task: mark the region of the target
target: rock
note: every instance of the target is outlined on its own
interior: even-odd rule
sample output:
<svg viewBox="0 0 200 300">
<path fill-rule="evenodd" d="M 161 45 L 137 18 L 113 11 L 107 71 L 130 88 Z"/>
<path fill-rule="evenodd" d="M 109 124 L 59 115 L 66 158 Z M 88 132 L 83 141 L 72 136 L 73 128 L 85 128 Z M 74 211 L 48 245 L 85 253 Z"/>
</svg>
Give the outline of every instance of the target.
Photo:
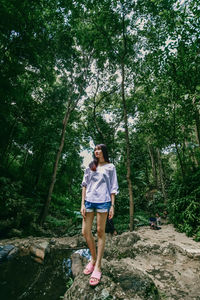
<svg viewBox="0 0 200 300">
<path fill-rule="evenodd" d="M 105 258 L 112 257 L 118 259 L 124 258 L 125 257 L 129 257 L 134 258 L 136 254 L 133 246 L 140 240 L 140 236 L 134 232 L 126 232 L 121 235 L 109 237 L 111 236 L 107 235 L 106 240 L 106 246 L 104 256 Z"/>
<path fill-rule="evenodd" d="M 5 261 L 9 255 L 10 252 L 15 248 L 14 245 L 7 245 L 3 246 L 0 246 L 0 262 Z"/>
<path fill-rule="evenodd" d="M 137 233 L 133 232 L 126 232 L 121 235 L 116 236 L 115 239 L 115 244 L 120 246 L 123 247 L 128 247 L 132 246 L 136 243 L 141 239 L 139 235 Z"/>
<path fill-rule="evenodd" d="M 29 246 L 21 245 L 20 244 L 19 249 L 20 256 L 26 256 L 30 254 L 30 247 Z"/>
<path fill-rule="evenodd" d="M 44 262 L 44 260 L 38 257 L 31 256 L 32 259 L 36 262 L 40 264 L 43 264 Z"/>
<path fill-rule="evenodd" d="M 84 237 L 81 235 L 80 234 L 77 238 L 77 243 L 78 247 L 84 247 L 86 244 Z"/>
<path fill-rule="evenodd" d="M 66 252 L 65 250 L 56 250 L 46 256 L 44 260 L 34 255 L 30 255 L 22 256 L 19 254 L 15 259 L 5 262 L 1 264 L 0 281 L 0 299 L 4 300 L 9 299 L 45 299 L 52 300 L 59 299 L 65 293 L 68 279 L 66 276 L 63 261 L 69 258 L 70 252 Z M 30 249 L 30 243 L 40 244 L 42 239 L 38 240 L 34 239 L 34 241 L 32 240 L 27 243 L 27 241 L 23 240 L 23 245 L 20 245 L 24 254 L 25 249 Z M 41 249 L 38 250 L 42 251 Z"/>
<path fill-rule="evenodd" d="M 89 276 L 82 275 L 82 271 L 78 272 L 79 274 L 75 279 L 73 284 L 70 288 L 66 293 L 64 297 L 65 300 L 72 300 L 78 299 L 82 300 L 105 299 L 149 299 L 159 299 L 158 291 L 156 287 L 151 278 L 142 272 L 138 270 L 132 268 L 131 270 L 127 268 L 126 262 L 121 263 L 117 262 L 111 262 L 109 263 L 104 261 L 104 265 L 102 278 L 100 284 L 94 288 L 90 287 L 89 282 Z"/>
<path fill-rule="evenodd" d="M 56 243 L 56 239 L 54 238 L 52 238 L 49 243 L 51 245 L 55 245 Z"/>
<path fill-rule="evenodd" d="M 49 247 L 49 242 L 45 241 L 43 241 L 37 244 L 38 249 L 39 248 L 45 252 L 49 252 L 48 245 Z"/>
<path fill-rule="evenodd" d="M 86 246 L 86 244 L 82 237 L 80 236 L 75 236 L 73 237 L 64 237 L 56 239 L 55 238 L 56 242 L 54 245 L 52 243 L 52 247 L 56 249 L 64 249 L 68 248 L 69 249 L 78 248 L 82 246 Z"/>
<path fill-rule="evenodd" d="M 30 253 L 36 257 L 37 257 L 43 260 L 45 256 L 45 251 L 41 249 L 39 249 L 35 246 L 34 245 L 30 247 Z"/>
<path fill-rule="evenodd" d="M 76 277 L 73 284 L 70 288 L 65 294 L 63 299 L 66 300 L 78 300 L 76 299 L 83 300 L 91 300 L 96 299 L 94 300 L 106 299 L 105 296 L 106 295 L 108 300 L 109 299 L 115 299 L 112 297 L 113 298 L 108 298 L 109 296 L 114 295 L 114 290 L 119 290 L 119 293 L 122 292 L 110 278 L 104 275 L 102 278 L 101 283 L 95 288 L 90 287 L 89 282 L 89 276 L 83 275 L 85 274 L 80 274 L 80 275 Z M 125 298 L 120 298 L 123 299 Z"/>
<path fill-rule="evenodd" d="M 49 242 L 47 241 L 38 241 L 38 242 L 30 246 L 29 250 L 35 261 L 39 263 L 43 263 L 44 257 L 45 259 L 45 254 L 50 251 L 49 246 Z"/>
<path fill-rule="evenodd" d="M 102 290 L 101 295 L 102 299 L 105 299 L 109 297 L 110 295 L 108 289 L 106 289 L 106 288 Z"/>
<path fill-rule="evenodd" d="M 71 257 L 72 261 L 72 271 L 73 277 L 77 277 L 78 275 L 82 274 L 83 270 L 83 259 L 79 254 L 75 253 L 73 253 Z"/>
<path fill-rule="evenodd" d="M 160 231 L 153 231 L 148 226 L 138 228 L 136 232 L 127 232 L 120 235 L 111 237 L 107 234 L 105 252 L 102 268 L 103 274 L 100 284 L 95 288 L 89 287 L 89 276 L 82 275 L 82 271 L 87 261 L 75 253 L 72 256 L 72 267 L 74 282 L 69 277 L 70 287 L 66 292 L 66 284 L 62 295 L 65 293 L 64 299 L 95 300 L 107 299 L 140 300 L 159 299 L 158 289 L 163 299 L 168 299 L 195 300 L 199 299 L 200 274 L 200 252 L 199 243 L 195 242 L 192 238 L 188 238 L 185 234 L 177 232 L 172 225 L 164 225 Z M 38 238 L 32 237 L 24 239 L 17 238 L 15 239 L 0 240 L 1 248 L 12 243 L 14 247 L 7 256 L 12 255 L 18 248 L 20 256 L 30 254 L 30 246 L 35 247 L 31 254 L 33 258 L 41 264 L 44 260 L 42 269 L 45 268 L 45 263 L 50 261 L 50 265 L 54 264 L 51 273 L 51 279 L 54 289 L 54 271 L 58 267 L 58 263 L 53 259 L 57 253 L 59 258 L 61 253 L 70 253 L 71 249 L 77 250 L 86 248 L 86 243 L 81 235 L 77 235 L 73 237 L 57 238 Z M 36 249 L 44 252 L 44 258 L 46 252 L 50 251 L 45 261 L 42 255 L 36 256 Z M 56 273 L 61 274 L 63 270 L 63 266 L 61 261 L 61 267 Z M 26 261 L 31 257 L 23 257 L 21 259 Z M 66 275 L 63 279 L 66 281 Z M 37 268 L 41 268 L 39 264 Z"/>
<path fill-rule="evenodd" d="M 19 250 L 17 247 L 14 247 L 8 254 L 7 259 L 9 260 L 13 258 L 18 254 Z"/>
<path fill-rule="evenodd" d="M 117 282 L 121 288 L 124 292 L 127 298 L 129 299 L 134 296 L 132 294 L 136 295 L 142 299 L 159 299 L 159 294 L 157 288 L 151 278 L 144 273 L 144 272 L 133 267 L 129 267 L 129 261 L 125 259 L 122 261 L 121 259 L 120 263 L 115 261 L 110 263 L 105 264 L 105 273 L 114 280 L 115 284 Z"/>
</svg>

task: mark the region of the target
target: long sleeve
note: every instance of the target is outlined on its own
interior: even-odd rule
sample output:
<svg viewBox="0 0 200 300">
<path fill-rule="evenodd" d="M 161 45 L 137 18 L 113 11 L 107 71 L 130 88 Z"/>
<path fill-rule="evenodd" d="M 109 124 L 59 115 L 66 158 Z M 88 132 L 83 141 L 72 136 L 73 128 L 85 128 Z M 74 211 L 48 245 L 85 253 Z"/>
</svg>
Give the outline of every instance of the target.
<svg viewBox="0 0 200 300">
<path fill-rule="evenodd" d="M 113 172 L 111 180 L 111 192 L 109 193 L 117 195 L 119 193 L 119 189 L 117 177 L 116 169 L 113 165 Z"/>
<path fill-rule="evenodd" d="M 89 172 L 88 168 L 87 168 L 84 173 L 84 174 L 81 186 L 83 187 L 87 187 L 87 186 L 89 182 Z"/>
</svg>

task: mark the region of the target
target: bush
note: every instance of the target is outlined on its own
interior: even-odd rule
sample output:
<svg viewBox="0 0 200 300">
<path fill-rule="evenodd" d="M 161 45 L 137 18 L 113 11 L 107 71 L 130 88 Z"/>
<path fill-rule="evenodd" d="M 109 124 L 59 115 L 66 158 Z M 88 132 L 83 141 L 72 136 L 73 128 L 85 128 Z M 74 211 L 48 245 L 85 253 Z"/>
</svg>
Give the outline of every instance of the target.
<svg viewBox="0 0 200 300">
<path fill-rule="evenodd" d="M 200 240 L 200 226 L 198 226 L 197 231 L 195 237 L 195 241 L 199 242 Z"/>
<path fill-rule="evenodd" d="M 26 200 L 21 194 L 22 185 L 21 182 L 13 182 L 12 183 L 10 179 L 4 177 L 0 177 L 0 217 L 3 219 L 12 218 L 12 217 L 16 218 L 16 223 L 18 218 L 18 217 L 25 209 L 26 204 Z"/>
<path fill-rule="evenodd" d="M 8 178 L 4 177 L 0 177 L 0 220 L 1 218 L 0 225 L 0 233 L 2 237 L 12 236 L 12 232 L 16 229 L 23 230 L 23 234 L 29 234 L 29 226 L 32 234 L 33 233 L 33 229 L 31 224 L 35 223 L 38 217 L 39 209 L 41 205 L 38 197 L 31 198 L 24 196 L 24 192 L 22 182 L 19 181 L 13 182 Z"/>
<path fill-rule="evenodd" d="M 179 185 L 181 186 L 178 186 L 176 191 L 174 191 L 173 198 L 171 198 L 168 202 L 168 210 L 170 219 L 175 226 L 179 231 L 184 232 L 189 236 L 193 236 L 196 234 L 198 240 L 198 238 L 197 231 L 198 233 L 200 226 L 200 204 L 198 198 L 199 200 L 200 192 L 200 188 L 194 189 L 187 195 L 183 194 L 186 193 L 186 189 L 183 185 Z M 174 187 L 171 189 L 174 190 Z M 188 194 L 188 189 L 187 192 Z"/>
</svg>

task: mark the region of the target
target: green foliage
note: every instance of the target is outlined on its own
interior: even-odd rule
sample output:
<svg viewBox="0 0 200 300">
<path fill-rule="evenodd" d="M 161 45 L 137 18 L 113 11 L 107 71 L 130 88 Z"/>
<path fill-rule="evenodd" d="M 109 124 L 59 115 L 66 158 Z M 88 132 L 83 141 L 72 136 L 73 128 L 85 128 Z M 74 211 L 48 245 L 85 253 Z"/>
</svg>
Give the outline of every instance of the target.
<svg viewBox="0 0 200 300">
<path fill-rule="evenodd" d="M 73 284 L 73 280 L 70 276 L 66 283 L 66 289 L 68 290 L 71 286 Z"/>
<path fill-rule="evenodd" d="M 126 231 L 129 231 L 129 216 L 128 214 L 124 215 L 118 215 L 116 214 L 114 218 L 114 221 L 115 227 L 118 233 L 120 234 Z"/>
<path fill-rule="evenodd" d="M 153 199 L 148 202 L 147 207 L 147 208 L 150 213 L 155 215 L 157 213 L 161 213 L 166 209 L 166 205 L 165 205 L 163 196 L 161 191 L 157 190 L 154 194 L 153 197 Z"/>
<path fill-rule="evenodd" d="M 31 222 L 35 222 L 37 216 L 34 209 L 34 205 L 30 210 L 31 204 L 35 204 L 34 203 L 33 199 L 25 197 L 23 194 L 22 182 L 12 182 L 9 178 L 1 177 L 0 182 L 1 189 L 0 190 L 0 215 L 1 219 L 0 226 L 0 231 L 2 235 L 6 235 L 12 228 L 19 229 L 25 228 L 29 226 Z"/>
<path fill-rule="evenodd" d="M 170 218 L 174 225 L 182 232 L 186 232 L 187 235 L 190 236 L 196 235 L 198 240 L 198 234 L 200 223 L 200 205 L 199 200 L 200 194 L 199 181 L 196 176 L 198 174 L 193 174 L 187 178 L 188 182 L 186 186 L 187 180 L 184 185 L 174 185 L 171 189 L 171 197 L 168 203 L 168 209 Z"/>
<path fill-rule="evenodd" d="M 119 235 L 120 234 L 130 230 L 129 225 L 130 222 L 128 213 L 125 215 L 123 215 L 119 212 L 115 214 L 114 220 L 114 224 L 116 229 Z M 135 212 L 134 217 L 134 224 L 135 228 L 141 226 L 148 226 L 149 224 L 149 217 L 150 217 L 149 213 L 143 210 L 139 210 Z"/>
<path fill-rule="evenodd" d="M 144 211 L 145 210 L 139 210 L 141 211 L 136 211 L 135 215 L 134 216 L 137 221 L 135 225 L 138 227 L 139 226 L 145 226 L 149 225 L 149 217 L 150 217 L 149 213 Z"/>
<path fill-rule="evenodd" d="M 0 184 L 1 188 L 0 199 L 1 200 L 0 205 L 0 210 L 1 218 L 16 218 L 24 209 L 25 211 L 25 198 L 20 194 L 22 189 L 22 183 L 20 182 L 11 182 L 10 178 L 0 177 Z"/>
<path fill-rule="evenodd" d="M 195 241 L 200 242 L 200 226 L 196 228 L 198 229 L 197 230 L 195 236 Z"/>
</svg>

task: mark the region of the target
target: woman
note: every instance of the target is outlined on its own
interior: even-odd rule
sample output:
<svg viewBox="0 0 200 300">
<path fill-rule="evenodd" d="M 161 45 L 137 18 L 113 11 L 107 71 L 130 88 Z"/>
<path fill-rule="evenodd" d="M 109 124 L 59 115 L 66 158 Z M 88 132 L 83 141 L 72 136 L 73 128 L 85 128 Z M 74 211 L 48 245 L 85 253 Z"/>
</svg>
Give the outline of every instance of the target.
<svg viewBox="0 0 200 300">
<path fill-rule="evenodd" d="M 103 255 L 105 243 L 105 228 L 107 216 L 109 212 L 109 218 L 113 218 L 114 214 L 114 210 L 115 196 L 118 192 L 118 184 L 115 166 L 109 162 L 108 154 L 106 146 L 103 144 L 98 144 L 94 150 L 94 159 L 86 170 L 83 178 L 82 187 L 82 197 L 81 212 L 83 219 L 82 232 L 85 238 L 91 253 L 91 260 L 84 269 L 83 273 L 86 275 L 92 274 L 89 282 L 91 286 L 96 286 L 100 282 L 101 276 L 101 262 Z M 97 214 L 97 234 L 98 238 L 97 253 L 96 252 L 96 245 L 91 231 L 95 211 Z"/>
</svg>

